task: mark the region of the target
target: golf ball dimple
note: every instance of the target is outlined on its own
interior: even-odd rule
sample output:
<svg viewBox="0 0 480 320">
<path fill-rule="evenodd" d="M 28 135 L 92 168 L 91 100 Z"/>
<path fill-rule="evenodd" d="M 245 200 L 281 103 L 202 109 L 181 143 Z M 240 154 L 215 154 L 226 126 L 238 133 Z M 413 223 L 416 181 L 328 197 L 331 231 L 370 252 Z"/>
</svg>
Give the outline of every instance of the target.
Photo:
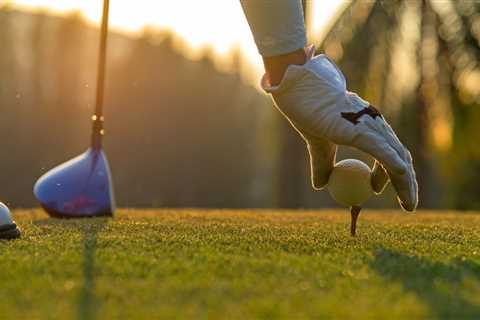
<svg viewBox="0 0 480 320">
<path fill-rule="evenodd" d="M 10 211 L 7 206 L 0 202 L 0 226 L 9 225 L 13 223 L 12 217 L 11 216 Z"/>
<path fill-rule="evenodd" d="M 373 193 L 371 185 L 371 169 L 366 164 L 359 160 L 353 159 L 346 159 L 336 163 L 330 176 L 327 188 L 332 198 L 340 204 L 347 206 L 359 206 L 367 200 L 368 200 Z"/>
</svg>

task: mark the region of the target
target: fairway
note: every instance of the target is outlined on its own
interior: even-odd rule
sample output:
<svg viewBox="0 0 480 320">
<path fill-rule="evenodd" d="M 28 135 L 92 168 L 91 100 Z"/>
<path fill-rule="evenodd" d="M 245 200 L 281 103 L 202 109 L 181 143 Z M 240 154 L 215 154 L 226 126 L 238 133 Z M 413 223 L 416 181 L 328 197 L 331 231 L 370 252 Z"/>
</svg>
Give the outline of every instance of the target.
<svg viewBox="0 0 480 320">
<path fill-rule="evenodd" d="M 0 307 L 2 319 L 34 319 L 181 318 L 185 319 L 258 318 L 408 319 L 480 319 L 480 215 L 474 213 L 432 212 L 408 214 L 397 211 L 378 211 L 366 210 L 360 215 L 356 239 L 349 236 L 349 214 L 345 211 L 211 210 L 120 210 L 115 219 L 56 220 L 48 218 L 41 210 L 16 211 L 13 216 L 24 232 L 21 240 L 0 243 Z"/>
</svg>

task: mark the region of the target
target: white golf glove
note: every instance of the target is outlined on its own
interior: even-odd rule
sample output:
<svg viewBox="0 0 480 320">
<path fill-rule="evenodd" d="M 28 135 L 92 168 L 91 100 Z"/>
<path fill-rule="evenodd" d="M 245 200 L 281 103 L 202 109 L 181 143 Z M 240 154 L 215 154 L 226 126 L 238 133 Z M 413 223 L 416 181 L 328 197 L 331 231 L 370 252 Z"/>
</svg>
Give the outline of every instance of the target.
<svg viewBox="0 0 480 320">
<path fill-rule="evenodd" d="M 381 192 L 386 185 L 389 177 L 395 189 L 400 205 L 406 210 L 415 211 L 418 201 L 418 186 L 410 152 L 403 146 L 390 126 L 379 112 L 367 102 L 354 93 L 347 91 L 345 77 L 335 64 L 325 55 L 313 56 L 316 49 L 312 46 L 307 49 L 307 62 L 303 65 L 290 65 L 287 70 L 281 83 L 277 86 L 270 86 L 265 75 L 262 80 L 262 87 L 266 92 L 271 93 L 277 107 L 301 135 L 307 144 L 310 156 L 312 184 L 315 189 L 322 189 L 327 183 L 335 162 L 336 144 L 355 147 L 373 156 L 376 160 L 373 171 L 372 186 L 377 193 Z"/>
</svg>

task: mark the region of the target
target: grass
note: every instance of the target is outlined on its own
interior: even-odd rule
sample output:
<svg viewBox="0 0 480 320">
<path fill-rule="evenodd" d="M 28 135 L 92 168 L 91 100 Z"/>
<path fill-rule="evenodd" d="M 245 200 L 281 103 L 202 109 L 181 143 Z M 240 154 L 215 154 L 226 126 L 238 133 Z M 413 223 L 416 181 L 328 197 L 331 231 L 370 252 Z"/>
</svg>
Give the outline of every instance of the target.
<svg viewBox="0 0 480 320">
<path fill-rule="evenodd" d="M 15 219 L 22 229 L 24 238 L 10 242 L 0 242 L 0 307 L 2 319 L 52 319 L 169 318 L 186 319 L 251 318 L 412 319 L 480 319 L 480 215 L 474 213 L 426 212 L 413 215 L 392 211 L 365 211 L 360 215 L 357 238 L 349 237 L 349 216 L 346 211 L 273 211 L 123 210 L 113 219 L 50 220 L 38 210 L 15 212 Z"/>
</svg>

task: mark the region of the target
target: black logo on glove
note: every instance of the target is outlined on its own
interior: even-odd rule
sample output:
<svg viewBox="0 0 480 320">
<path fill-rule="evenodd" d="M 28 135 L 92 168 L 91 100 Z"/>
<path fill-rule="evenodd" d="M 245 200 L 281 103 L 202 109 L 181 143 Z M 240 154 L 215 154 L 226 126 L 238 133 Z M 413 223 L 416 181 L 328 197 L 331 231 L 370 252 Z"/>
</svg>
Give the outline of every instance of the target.
<svg viewBox="0 0 480 320">
<path fill-rule="evenodd" d="M 376 108 L 371 105 L 369 105 L 369 106 L 357 112 L 342 112 L 341 115 L 342 117 L 355 125 L 360 122 L 357 120 L 364 115 L 367 115 L 375 119 L 377 116 L 382 117 L 380 113 Z"/>
</svg>

